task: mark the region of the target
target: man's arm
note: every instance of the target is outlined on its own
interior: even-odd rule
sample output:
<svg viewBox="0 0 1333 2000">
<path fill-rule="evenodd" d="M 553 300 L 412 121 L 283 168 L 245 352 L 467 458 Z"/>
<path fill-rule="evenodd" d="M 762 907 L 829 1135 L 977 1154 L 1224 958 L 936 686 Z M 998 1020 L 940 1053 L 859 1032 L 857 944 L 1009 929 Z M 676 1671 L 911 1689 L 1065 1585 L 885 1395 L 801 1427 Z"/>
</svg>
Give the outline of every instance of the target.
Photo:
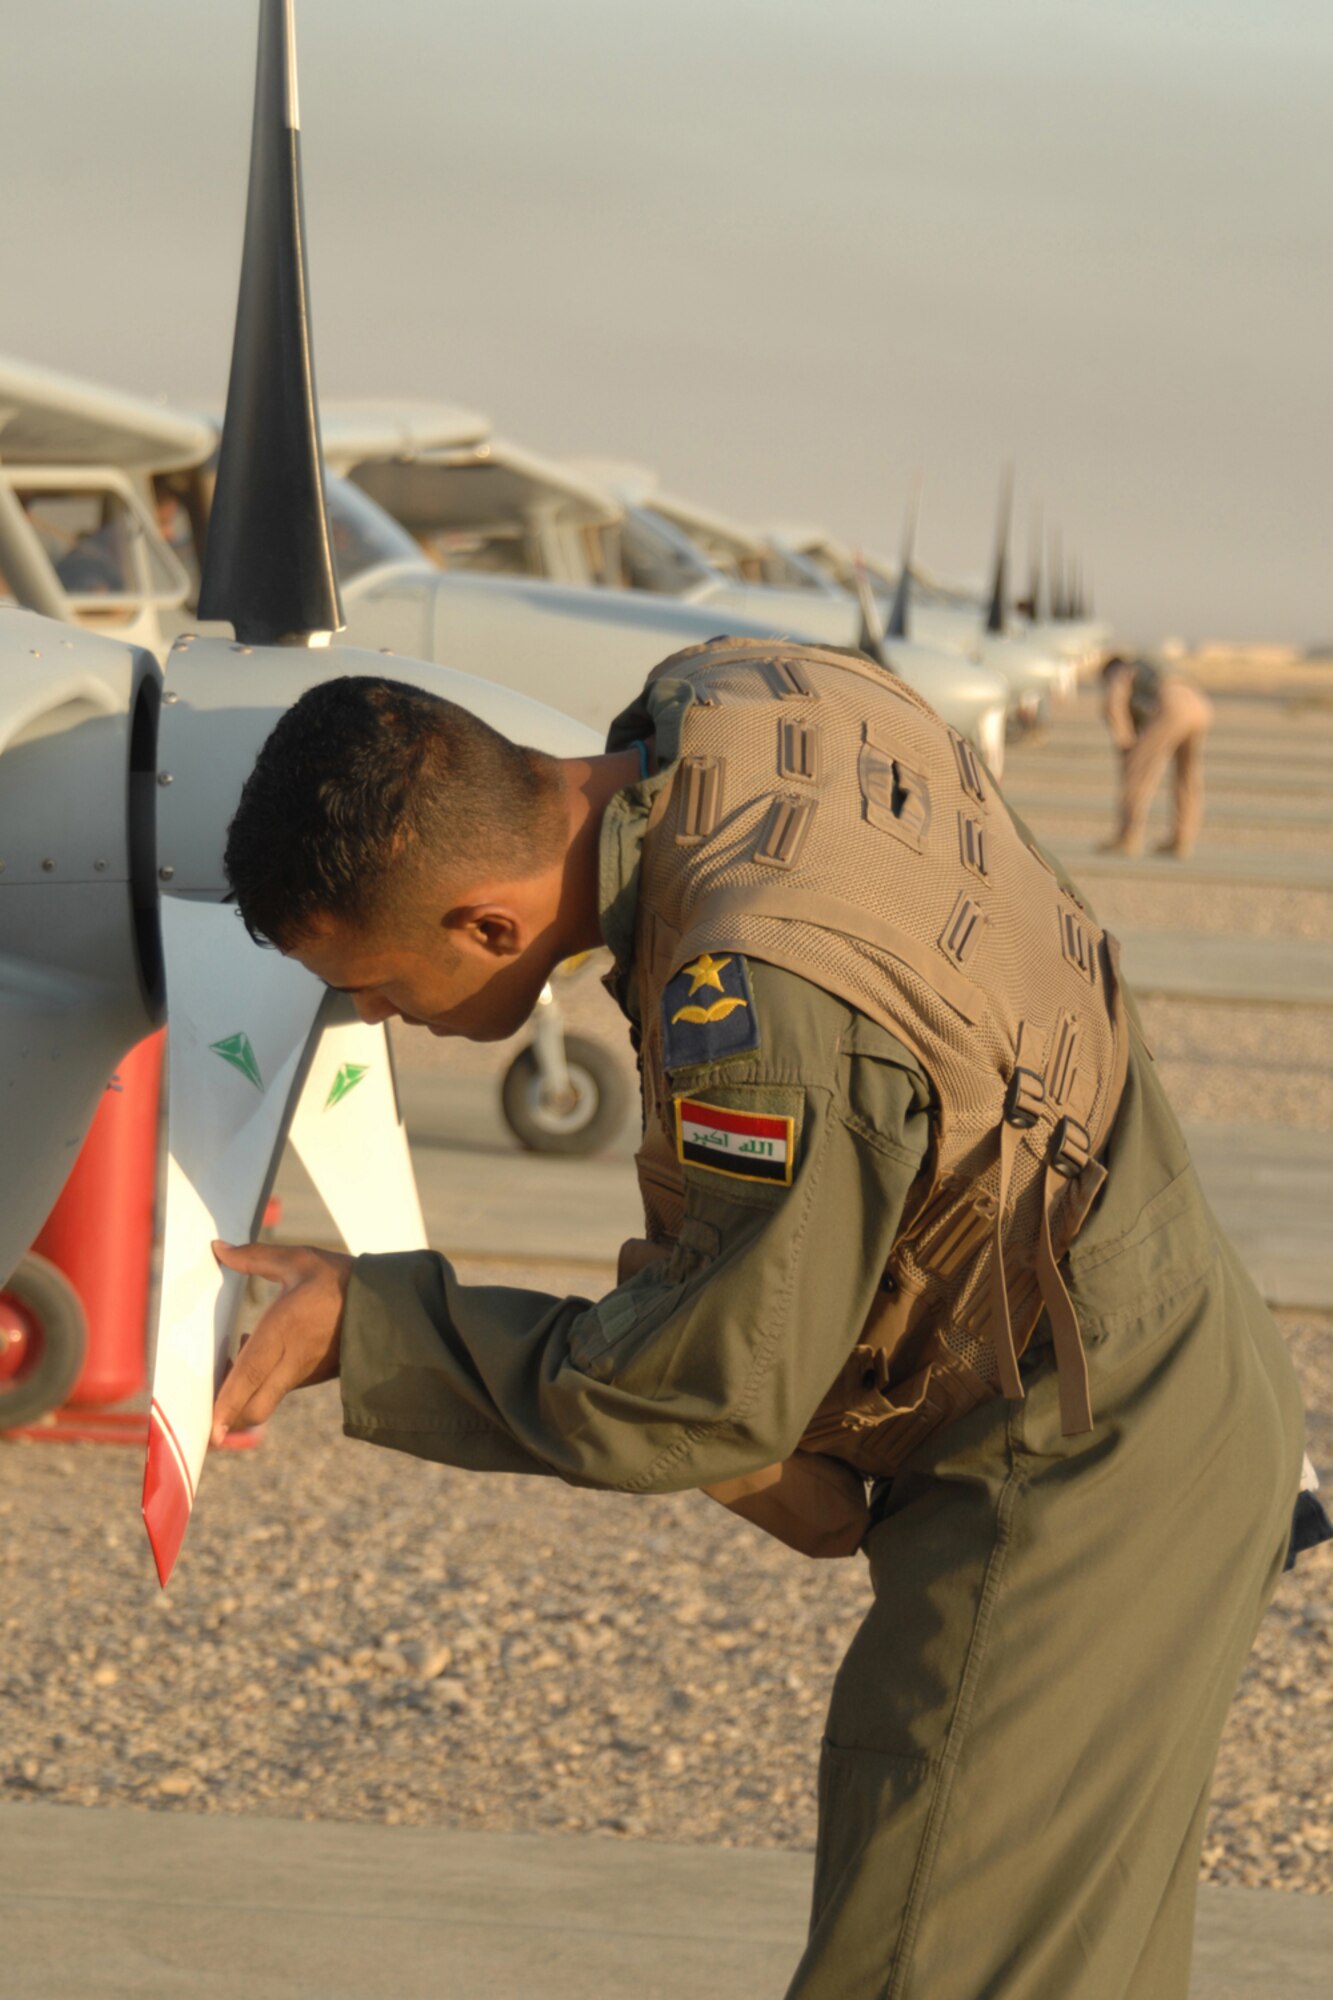
<svg viewBox="0 0 1333 2000">
<path fill-rule="evenodd" d="M 552 1473 L 581 1485 L 658 1492 L 713 1485 L 787 1458 L 844 1360 L 866 1317 L 928 1141 L 928 1085 L 912 1058 L 890 1035 L 796 975 L 751 963 L 760 1046 L 752 1055 L 673 1075 L 673 1089 L 698 1107 L 790 1131 L 791 1185 L 740 1175 L 741 1157 L 684 1166 L 687 1211 L 678 1249 L 595 1303 L 511 1288 L 462 1285 L 446 1259 L 425 1251 L 350 1260 L 259 1246 L 224 1256 L 288 1286 L 237 1362 L 238 1381 L 219 1398 L 219 1417 L 230 1423 L 265 1416 L 290 1387 L 340 1371 L 348 1435 L 467 1468 Z"/>
<path fill-rule="evenodd" d="M 341 1368 L 346 1429 L 355 1437 L 465 1467 L 552 1472 L 577 1484 L 661 1492 L 713 1484 L 787 1457 L 845 1358 L 865 1318 L 926 1147 L 928 1091 L 920 1071 L 898 1043 L 836 1000 L 787 972 L 751 964 L 762 1047 L 753 1057 L 672 1078 L 681 1095 L 749 1117 L 791 1121 L 794 1161 L 790 1186 L 748 1180 L 707 1165 L 686 1165 L 686 1219 L 679 1250 L 596 1303 L 513 1289 L 462 1285 L 447 1260 L 427 1252 L 358 1259 L 352 1269 L 342 1333 Z"/>
</svg>

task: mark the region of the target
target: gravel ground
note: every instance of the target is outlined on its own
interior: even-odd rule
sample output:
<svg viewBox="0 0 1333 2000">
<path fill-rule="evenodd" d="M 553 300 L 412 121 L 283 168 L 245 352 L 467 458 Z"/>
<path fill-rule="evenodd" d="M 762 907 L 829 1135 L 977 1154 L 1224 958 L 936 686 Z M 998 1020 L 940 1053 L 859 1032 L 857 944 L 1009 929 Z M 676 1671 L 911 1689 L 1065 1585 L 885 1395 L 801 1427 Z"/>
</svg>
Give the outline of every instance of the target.
<svg viewBox="0 0 1333 2000">
<path fill-rule="evenodd" d="M 327 1386 L 287 1403 L 257 1451 L 215 1456 L 171 1591 L 159 1594 L 137 1517 L 139 1454 L 74 1446 L 16 1445 L 0 1454 L 1 1797 L 529 1831 L 573 1830 L 736 1845 L 806 1847 L 814 1840 L 814 1766 L 831 1676 L 867 1600 L 862 1563 L 804 1564 L 699 1496 L 625 1501 L 512 1478 L 477 1479 L 341 1440 L 337 1391 Z M 1332 1559 L 1322 1551 L 1284 1581 L 1243 1681 L 1223 1745 L 1204 1874 L 1215 1881 L 1333 1891 Z M 1318 1417 L 1316 1444 L 1328 1464 L 1333 1445 L 1333 1346 L 1330 1320 L 1288 1317 L 1287 1333 Z M 610 1275 L 593 1267 L 572 1282 L 595 1293 Z M 495 1282 L 505 1267 L 475 1265 L 467 1276 Z M 563 1282 L 530 1269 L 524 1283 Z"/>
</svg>

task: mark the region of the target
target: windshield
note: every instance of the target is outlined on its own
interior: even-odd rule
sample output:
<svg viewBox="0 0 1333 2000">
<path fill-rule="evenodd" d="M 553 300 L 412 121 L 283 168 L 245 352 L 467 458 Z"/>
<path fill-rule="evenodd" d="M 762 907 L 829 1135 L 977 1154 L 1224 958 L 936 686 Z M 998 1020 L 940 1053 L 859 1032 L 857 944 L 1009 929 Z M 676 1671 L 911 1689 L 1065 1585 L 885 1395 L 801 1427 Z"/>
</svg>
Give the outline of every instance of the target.
<svg viewBox="0 0 1333 2000">
<path fill-rule="evenodd" d="M 340 477 L 326 473 L 327 506 L 339 581 L 346 583 L 373 568 L 389 563 L 411 562 L 417 569 L 428 566 L 420 548 L 410 535 L 361 490 Z"/>
<path fill-rule="evenodd" d="M 140 601 L 172 606 L 184 600 L 189 579 L 140 506 L 126 492 L 73 476 L 67 487 L 54 480 L 14 488 L 64 593 L 76 607 L 96 610 Z"/>
<path fill-rule="evenodd" d="M 708 567 L 684 537 L 677 534 L 667 523 L 643 510 L 630 509 L 620 529 L 620 554 L 626 583 L 636 589 L 674 596 L 686 595 L 709 577 Z"/>
<path fill-rule="evenodd" d="M 828 580 L 819 565 L 809 557 L 771 545 L 765 556 L 763 568 L 763 582 L 774 587 L 809 590 L 826 593 Z"/>
</svg>

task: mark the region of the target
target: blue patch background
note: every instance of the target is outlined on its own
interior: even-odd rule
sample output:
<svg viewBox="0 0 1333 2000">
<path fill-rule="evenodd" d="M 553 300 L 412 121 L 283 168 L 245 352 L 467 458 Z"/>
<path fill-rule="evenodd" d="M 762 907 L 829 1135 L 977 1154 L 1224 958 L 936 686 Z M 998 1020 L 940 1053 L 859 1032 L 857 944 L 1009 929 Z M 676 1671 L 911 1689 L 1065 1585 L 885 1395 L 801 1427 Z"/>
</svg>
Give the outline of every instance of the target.
<svg viewBox="0 0 1333 2000">
<path fill-rule="evenodd" d="M 707 954 L 720 969 L 721 992 L 714 983 L 697 983 L 688 966 L 671 978 L 662 997 L 664 1066 L 668 1070 L 711 1063 L 728 1056 L 752 1053 L 762 1046 L 746 959 L 742 955 L 718 951 Z M 730 1008 L 724 1018 L 711 1022 L 675 1020 L 682 1008 L 699 1007 L 708 1008 L 725 999 L 740 999 L 744 1005 Z"/>
</svg>

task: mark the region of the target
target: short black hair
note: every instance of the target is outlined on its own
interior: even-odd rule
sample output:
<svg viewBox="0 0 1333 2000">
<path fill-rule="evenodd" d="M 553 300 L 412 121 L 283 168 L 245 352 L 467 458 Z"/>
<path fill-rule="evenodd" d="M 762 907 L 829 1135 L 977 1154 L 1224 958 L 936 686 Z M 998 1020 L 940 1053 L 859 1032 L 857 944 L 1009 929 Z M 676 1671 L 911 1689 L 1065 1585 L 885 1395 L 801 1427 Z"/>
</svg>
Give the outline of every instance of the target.
<svg viewBox="0 0 1333 2000">
<path fill-rule="evenodd" d="M 522 877 L 536 871 L 556 851 L 558 770 L 555 759 L 513 743 L 463 708 L 411 685 L 375 676 L 347 676 L 311 687 L 281 718 L 260 751 L 228 831 L 224 867 L 247 928 L 256 940 L 289 951 L 326 915 L 369 927 L 384 913 L 419 859 Z"/>
</svg>

